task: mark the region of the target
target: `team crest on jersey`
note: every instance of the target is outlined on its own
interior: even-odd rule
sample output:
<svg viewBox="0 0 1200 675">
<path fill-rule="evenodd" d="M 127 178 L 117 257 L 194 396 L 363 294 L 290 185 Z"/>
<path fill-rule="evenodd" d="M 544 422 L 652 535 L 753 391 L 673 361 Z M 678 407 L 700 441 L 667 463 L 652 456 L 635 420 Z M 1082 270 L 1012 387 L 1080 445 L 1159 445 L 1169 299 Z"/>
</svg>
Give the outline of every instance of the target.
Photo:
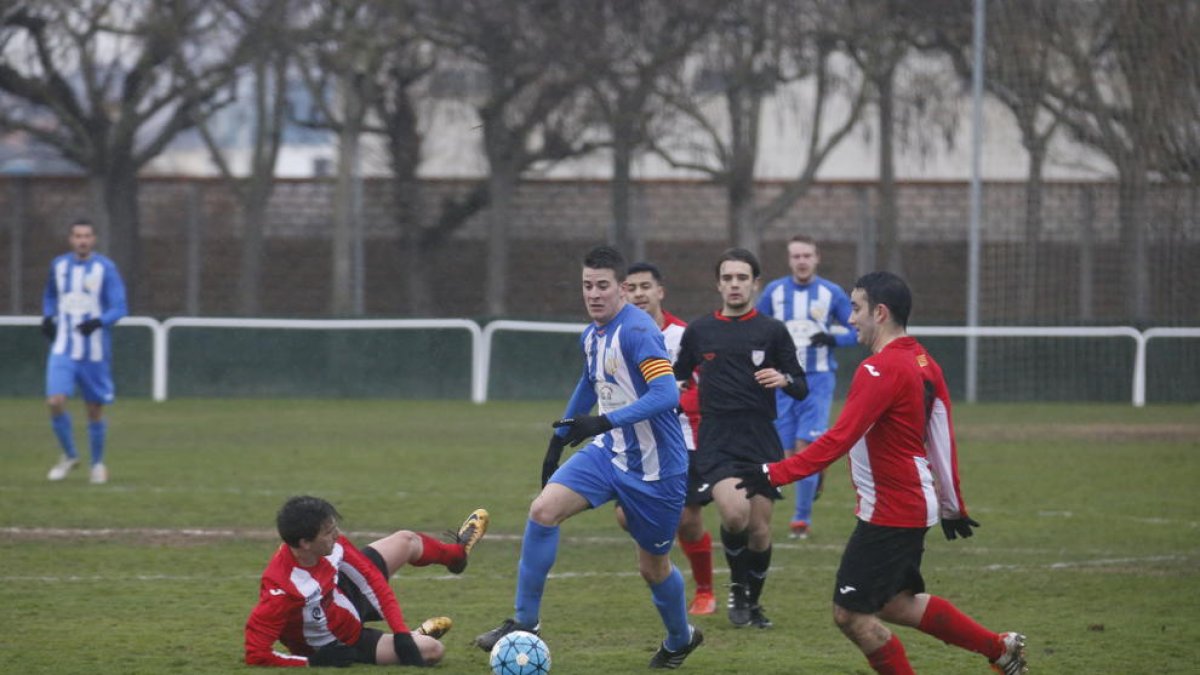
<svg viewBox="0 0 1200 675">
<path fill-rule="evenodd" d="M 818 322 L 824 323 L 828 315 L 828 306 L 821 304 L 813 304 L 810 308 L 809 312 L 811 317 Z"/>
<path fill-rule="evenodd" d="M 618 370 L 618 361 L 617 354 L 611 351 L 609 351 L 605 356 L 604 368 L 606 373 L 611 376 L 615 376 Z"/>
<path fill-rule="evenodd" d="M 927 367 L 928 361 L 925 354 L 918 354 L 916 358 L 917 364 L 921 367 Z"/>
<path fill-rule="evenodd" d="M 714 359 L 716 355 L 715 352 L 708 352 L 703 354 L 703 358 L 707 361 L 710 361 Z"/>
<path fill-rule="evenodd" d="M 751 350 L 751 360 L 754 366 L 761 366 L 765 359 L 765 350 Z"/>
</svg>

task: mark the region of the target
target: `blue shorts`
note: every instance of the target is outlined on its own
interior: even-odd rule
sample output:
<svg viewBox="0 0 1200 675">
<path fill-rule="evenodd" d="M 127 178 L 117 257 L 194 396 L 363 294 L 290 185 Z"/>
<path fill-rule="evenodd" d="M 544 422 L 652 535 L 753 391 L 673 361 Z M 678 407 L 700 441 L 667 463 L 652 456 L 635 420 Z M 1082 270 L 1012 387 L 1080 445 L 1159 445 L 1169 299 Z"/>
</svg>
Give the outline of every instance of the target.
<svg viewBox="0 0 1200 675">
<path fill-rule="evenodd" d="M 777 392 L 777 414 L 775 426 L 785 450 L 790 451 L 794 448 L 796 441 L 813 442 L 823 434 L 828 428 L 831 404 L 836 382 L 836 374 L 832 372 L 819 372 L 805 375 L 809 393 L 803 400 L 796 400 L 781 391 Z"/>
<path fill-rule="evenodd" d="M 82 397 L 86 402 L 105 405 L 113 403 L 115 399 L 115 391 L 109 363 L 101 361 L 73 360 L 69 356 L 52 354 L 48 360 L 46 374 L 46 392 L 48 398 L 57 395 L 72 396 L 78 383 Z"/>
<path fill-rule="evenodd" d="M 623 472 L 612 463 L 612 454 L 609 450 L 589 443 L 571 456 L 551 477 L 550 482 L 562 484 L 584 497 L 593 508 L 616 499 L 625 513 L 629 533 L 643 550 L 656 555 L 667 554 L 671 549 L 686 497 L 687 475 L 683 474 L 662 478 L 657 481 L 643 481 L 639 475 Z"/>
</svg>

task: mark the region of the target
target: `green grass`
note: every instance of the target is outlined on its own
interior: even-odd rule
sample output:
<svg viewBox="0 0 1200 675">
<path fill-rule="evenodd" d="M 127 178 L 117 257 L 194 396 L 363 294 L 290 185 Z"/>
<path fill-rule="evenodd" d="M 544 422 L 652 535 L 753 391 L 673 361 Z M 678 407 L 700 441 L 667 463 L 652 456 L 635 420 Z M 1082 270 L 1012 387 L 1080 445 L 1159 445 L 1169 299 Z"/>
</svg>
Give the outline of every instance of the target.
<svg viewBox="0 0 1200 675">
<path fill-rule="evenodd" d="M 493 514 L 493 527 L 462 577 L 449 577 L 439 568 L 406 569 L 391 580 L 411 621 L 444 612 L 456 621 L 441 673 L 486 673 L 486 657 L 466 643 L 510 613 L 519 543 L 529 500 L 535 492 L 549 422 L 561 411 L 561 402 L 474 405 L 456 402 L 255 400 L 124 401 L 110 410 L 110 485 L 90 486 L 82 469 L 56 485 L 44 479 L 56 453 L 43 406 L 38 400 L 0 400 L 0 576 L 0 673 L 216 673 L 248 671 L 241 663 L 243 622 L 255 599 L 258 576 L 276 544 L 270 527 L 276 507 L 290 494 L 313 493 L 332 499 L 346 518 L 344 526 L 360 544 L 398 528 L 438 532 L 454 527 L 477 505 Z M 1150 406 L 1010 405 L 961 406 L 956 410 L 964 497 L 983 527 L 971 541 L 947 542 L 931 531 L 923 568 L 930 590 L 951 600 L 990 628 L 1027 632 L 1034 673 L 1195 673 L 1200 631 L 1200 406 Z M 825 496 L 816 504 L 814 537 L 802 544 L 785 539 L 787 515 L 777 511 L 775 565 L 763 600 L 776 626 L 769 632 L 735 631 L 722 615 L 698 619 L 708 640 L 684 668 L 695 673 L 870 673 L 865 660 L 830 622 L 833 574 L 852 523 L 853 498 L 843 462 L 832 467 Z M 641 673 L 663 633 L 635 564 L 634 550 L 605 507 L 569 521 L 543 607 L 544 632 L 558 674 Z M 915 669 L 924 673 L 984 673 L 985 661 L 909 629 L 898 629 Z M 82 439 L 82 409 L 75 403 L 76 433 Z M 717 554 L 718 583 L 725 581 L 724 562 Z"/>
</svg>

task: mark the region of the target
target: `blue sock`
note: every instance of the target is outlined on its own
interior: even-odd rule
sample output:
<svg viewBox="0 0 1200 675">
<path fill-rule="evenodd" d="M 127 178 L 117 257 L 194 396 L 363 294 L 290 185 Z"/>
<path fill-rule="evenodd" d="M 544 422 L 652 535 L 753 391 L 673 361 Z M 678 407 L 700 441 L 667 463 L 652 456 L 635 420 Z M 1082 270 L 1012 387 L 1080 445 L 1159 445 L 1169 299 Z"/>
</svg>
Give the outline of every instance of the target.
<svg viewBox="0 0 1200 675">
<path fill-rule="evenodd" d="M 530 519 L 527 524 L 523 539 L 521 556 L 519 564 L 514 618 L 517 622 L 527 626 L 533 626 L 538 623 L 540 615 L 540 605 L 547 577 L 555 561 L 559 539 L 559 526 L 550 527 L 539 524 Z"/>
<path fill-rule="evenodd" d="M 103 419 L 95 421 L 89 421 L 88 429 L 90 444 L 92 465 L 103 463 L 106 437 L 107 421 Z"/>
<path fill-rule="evenodd" d="M 659 612 L 668 633 L 666 645 L 669 650 L 677 651 L 687 646 L 691 639 L 691 634 L 686 612 L 685 582 L 677 567 L 672 565 L 670 574 L 661 582 L 650 587 L 654 604 Z"/>
<path fill-rule="evenodd" d="M 51 421 L 52 428 L 66 456 L 71 459 L 75 459 L 77 454 L 73 438 L 71 417 L 69 413 L 65 412 L 56 416 L 52 416 Z"/>
<path fill-rule="evenodd" d="M 811 525 L 813 500 L 820 478 L 820 474 L 815 474 L 795 483 L 795 510 L 792 521 L 803 521 Z"/>
</svg>

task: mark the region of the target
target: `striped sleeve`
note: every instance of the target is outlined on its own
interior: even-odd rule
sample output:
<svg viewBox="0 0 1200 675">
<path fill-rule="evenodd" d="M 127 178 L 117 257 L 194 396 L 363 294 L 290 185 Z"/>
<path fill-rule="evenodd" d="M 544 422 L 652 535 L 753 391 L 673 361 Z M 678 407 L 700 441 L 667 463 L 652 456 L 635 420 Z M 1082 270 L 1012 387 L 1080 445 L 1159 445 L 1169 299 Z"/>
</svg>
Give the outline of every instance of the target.
<svg viewBox="0 0 1200 675">
<path fill-rule="evenodd" d="M 651 357 L 642 361 L 639 365 L 639 369 L 645 382 L 649 383 L 653 379 L 664 376 L 668 376 L 674 379 L 674 372 L 671 364 L 667 359 L 659 357 Z"/>
</svg>

